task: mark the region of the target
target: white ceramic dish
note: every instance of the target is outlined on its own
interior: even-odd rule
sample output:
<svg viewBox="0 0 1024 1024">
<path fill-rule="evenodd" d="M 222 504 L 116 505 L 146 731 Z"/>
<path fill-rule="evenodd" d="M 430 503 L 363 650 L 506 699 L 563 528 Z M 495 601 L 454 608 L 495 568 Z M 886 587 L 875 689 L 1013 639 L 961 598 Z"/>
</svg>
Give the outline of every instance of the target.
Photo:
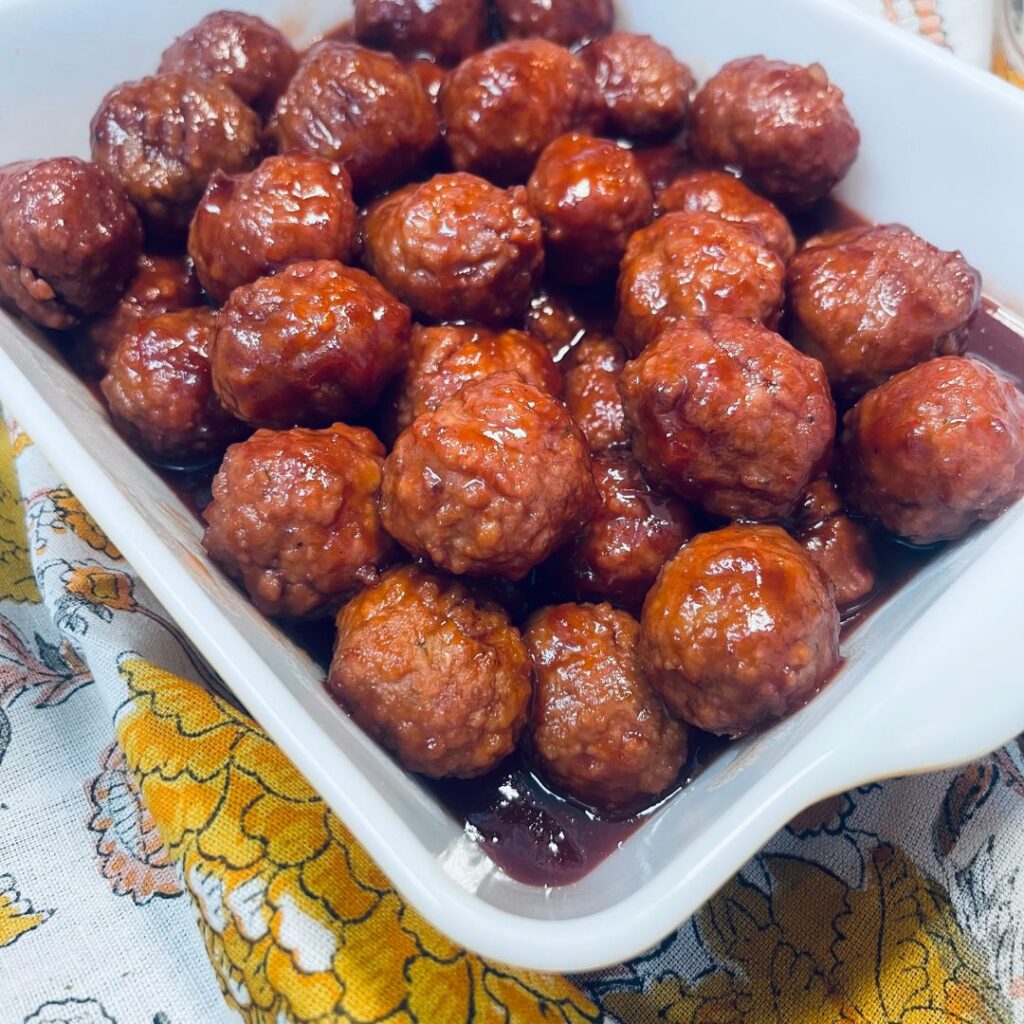
<svg viewBox="0 0 1024 1024">
<path fill-rule="evenodd" d="M 47 345 L 0 313 L 0 396 L 217 670 L 374 856 L 405 896 L 439 928 L 473 950 L 513 965 L 574 972 L 622 960 L 651 946 L 683 921 L 792 815 L 825 795 L 871 779 L 962 761 L 993 749 L 1024 728 L 1024 683 L 1019 654 L 1020 610 L 1024 605 L 1024 504 L 942 556 L 854 635 L 842 673 L 809 707 L 776 728 L 733 747 L 582 881 L 549 890 L 518 884 L 499 872 L 430 794 L 363 735 L 323 693 L 317 669 L 244 601 L 201 552 L 199 527 L 170 490 L 112 431 L 99 404 Z M 806 62 L 819 59 L 843 88 L 864 136 L 860 159 L 840 195 L 872 220 L 901 220 L 942 246 L 961 248 L 985 276 L 987 294 L 1024 313 L 1024 281 L 1018 261 L 1024 230 L 1024 96 L 935 48 L 851 12 L 834 0 L 620 0 L 622 22 L 658 36 L 704 76 L 729 58 L 756 52 Z M 0 0 L 0 161 L 67 153 L 87 154 L 87 122 L 105 90 L 118 81 L 147 74 L 170 39 L 216 5 L 214 0 L 143 4 L 130 0 Z M 300 41 L 344 18 L 348 4 L 336 0 L 246 0 L 245 7 L 276 21 Z"/>
</svg>

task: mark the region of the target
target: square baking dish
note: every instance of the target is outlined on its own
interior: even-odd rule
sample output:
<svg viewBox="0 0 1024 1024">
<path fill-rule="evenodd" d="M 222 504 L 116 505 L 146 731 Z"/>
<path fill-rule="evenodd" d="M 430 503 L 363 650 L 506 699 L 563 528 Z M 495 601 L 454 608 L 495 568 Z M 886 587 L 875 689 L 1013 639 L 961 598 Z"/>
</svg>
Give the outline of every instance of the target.
<svg viewBox="0 0 1024 1024">
<path fill-rule="evenodd" d="M 992 750 L 1024 728 L 1024 681 L 1019 652 L 1020 613 L 1024 605 L 1024 504 L 942 554 L 851 636 L 840 675 L 807 708 L 771 730 L 731 746 L 702 776 L 674 797 L 585 878 L 567 887 L 530 887 L 504 876 L 429 792 L 366 737 L 326 696 L 314 662 L 260 615 L 204 556 L 199 525 L 167 485 L 118 438 L 99 403 L 45 340 L 0 313 L 0 400 L 27 430 L 216 670 L 362 842 L 407 899 L 440 929 L 465 946 L 508 964 L 551 971 L 581 971 L 620 961 L 650 947 L 682 922 L 787 820 L 814 800 L 864 781 L 959 762 Z M 1024 239 L 1024 95 L 936 48 L 853 12 L 834 0 L 620 0 L 620 22 L 667 44 L 703 78 L 730 58 L 758 52 L 806 63 L 819 59 L 843 90 L 864 137 L 860 157 L 839 195 L 869 220 L 903 222 L 943 248 L 960 248 L 983 273 L 986 293 L 1011 311 L 1024 314 L 1024 283 L 1019 256 Z M 129 0 L 0 0 L 0 162 L 68 153 L 88 155 L 88 122 L 102 95 L 115 83 L 151 72 L 168 41 L 216 6 L 213 0 L 142 4 Z M 351 5 L 337 0 L 248 0 L 244 7 L 282 26 L 298 43 L 346 18 Z"/>
</svg>

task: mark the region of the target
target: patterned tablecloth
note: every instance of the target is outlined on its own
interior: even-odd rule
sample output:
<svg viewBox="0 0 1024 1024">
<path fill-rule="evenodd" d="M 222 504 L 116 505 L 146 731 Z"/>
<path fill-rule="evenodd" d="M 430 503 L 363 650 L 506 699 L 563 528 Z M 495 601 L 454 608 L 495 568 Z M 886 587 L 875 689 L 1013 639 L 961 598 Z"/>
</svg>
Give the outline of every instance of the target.
<svg viewBox="0 0 1024 1024">
<path fill-rule="evenodd" d="M 508 970 L 452 946 L 403 903 L 339 822 L 250 718 L 230 700 L 78 501 L 58 480 L 31 441 L 10 424 L 10 438 L 0 429 L 0 1024 L 185 1024 L 321 1022 L 624 1022 L 628 1024 L 990 1024 L 1024 1020 L 1024 754 L 1019 743 L 956 771 L 862 787 L 803 812 L 678 933 L 638 960 L 595 976 L 565 979 Z M 986 0 L 855 0 L 986 63 L 989 31 Z"/>
</svg>

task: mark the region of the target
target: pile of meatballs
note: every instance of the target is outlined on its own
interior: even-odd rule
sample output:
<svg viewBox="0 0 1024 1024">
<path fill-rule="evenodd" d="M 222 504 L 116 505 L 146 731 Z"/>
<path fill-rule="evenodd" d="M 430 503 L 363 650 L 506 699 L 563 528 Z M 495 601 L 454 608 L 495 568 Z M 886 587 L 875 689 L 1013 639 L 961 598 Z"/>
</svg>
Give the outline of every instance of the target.
<svg viewBox="0 0 1024 1024">
<path fill-rule="evenodd" d="M 821 68 L 756 57 L 731 61 L 699 89 L 689 69 L 650 37 L 614 30 L 611 0 L 356 0 L 354 23 L 298 54 L 277 29 L 246 13 L 214 12 L 170 44 L 153 76 L 115 86 L 91 119 L 91 159 L 44 159 L 0 167 L 0 300 L 54 334 L 82 372 L 99 378 L 114 424 L 140 453 L 162 468 L 219 463 L 205 517 L 205 548 L 265 614 L 288 619 L 337 616 L 328 692 L 409 770 L 437 778 L 485 774 L 520 746 L 546 784 L 592 809 L 619 815 L 650 805 L 680 780 L 692 728 L 736 738 L 793 712 L 826 683 L 838 665 L 841 615 L 862 604 L 876 586 L 875 537 L 884 532 L 918 546 L 953 539 L 1002 512 L 1024 492 L 1024 396 L 994 368 L 960 354 L 980 301 L 980 277 L 958 252 L 943 252 L 902 225 L 862 226 L 796 241 L 790 218 L 823 200 L 855 161 L 860 137 L 839 89 Z"/>
</svg>

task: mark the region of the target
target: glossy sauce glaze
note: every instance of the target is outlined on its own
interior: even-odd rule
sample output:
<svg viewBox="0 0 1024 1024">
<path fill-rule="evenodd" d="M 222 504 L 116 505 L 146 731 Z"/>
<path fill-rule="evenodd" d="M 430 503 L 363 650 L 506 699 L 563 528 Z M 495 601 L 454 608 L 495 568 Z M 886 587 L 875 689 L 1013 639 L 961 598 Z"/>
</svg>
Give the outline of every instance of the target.
<svg viewBox="0 0 1024 1024">
<path fill-rule="evenodd" d="M 440 800 L 501 869 L 518 882 L 540 886 L 566 885 L 583 877 L 637 830 L 671 795 L 700 775 L 727 745 L 726 740 L 696 731 L 691 733 L 690 754 L 677 787 L 653 807 L 625 819 L 604 818 L 550 791 L 531 770 L 522 750 L 485 775 L 473 780 L 420 780 L 423 785 Z M 940 552 L 945 545 L 917 549 L 876 530 L 871 536 L 878 563 L 877 584 L 867 600 L 844 615 L 842 635 L 845 640 Z M 1013 318 L 986 300 L 970 331 L 965 351 L 1000 369 L 1024 388 L 1024 337 L 1009 325 Z M 513 620 L 520 624 L 530 608 L 571 599 L 562 582 L 541 570 L 520 584 L 481 584 L 508 609 Z M 329 664 L 334 632 L 331 620 L 281 624 L 286 633 L 325 670 Z M 837 202 L 826 200 L 792 225 L 801 240 L 823 231 L 860 225 L 866 222 Z M 186 505 L 199 515 L 210 497 L 210 485 L 215 465 L 185 472 L 162 471 L 166 480 Z M 560 292 L 558 298 L 569 304 L 588 330 L 607 331 L 609 321 L 608 292 Z"/>
</svg>

